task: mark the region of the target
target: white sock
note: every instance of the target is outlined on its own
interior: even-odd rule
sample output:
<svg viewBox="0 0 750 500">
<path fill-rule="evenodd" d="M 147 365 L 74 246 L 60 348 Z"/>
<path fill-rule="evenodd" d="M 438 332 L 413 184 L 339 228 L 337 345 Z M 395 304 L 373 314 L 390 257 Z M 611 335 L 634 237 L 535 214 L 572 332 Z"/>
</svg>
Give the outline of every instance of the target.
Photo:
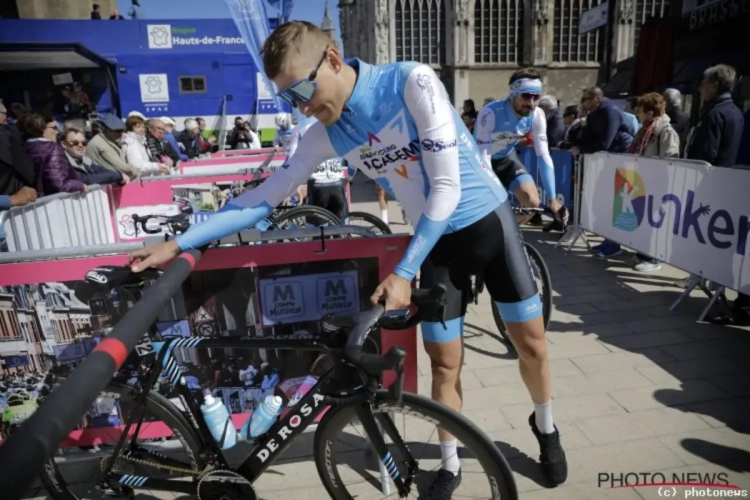
<svg viewBox="0 0 750 500">
<path fill-rule="evenodd" d="M 389 224 L 388 217 L 388 210 L 386 209 L 382 210 L 381 211 L 381 217 L 380 215 L 381 220 L 387 224 Z"/>
<path fill-rule="evenodd" d="M 457 475 L 460 469 L 460 464 L 457 452 L 457 440 L 455 439 L 451 441 L 441 441 L 440 444 L 442 459 L 442 468 L 443 468 Z"/>
<path fill-rule="evenodd" d="M 534 403 L 535 421 L 538 430 L 543 434 L 550 434 L 555 431 L 552 414 L 551 401 L 544 403 Z"/>
</svg>

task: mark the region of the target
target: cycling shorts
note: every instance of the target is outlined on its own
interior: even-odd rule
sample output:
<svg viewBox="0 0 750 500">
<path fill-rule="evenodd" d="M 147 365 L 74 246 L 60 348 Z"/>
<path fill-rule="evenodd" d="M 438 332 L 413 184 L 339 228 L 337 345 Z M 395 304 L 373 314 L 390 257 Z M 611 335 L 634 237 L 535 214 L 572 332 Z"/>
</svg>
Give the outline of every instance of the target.
<svg viewBox="0 0 750 500">
<path fill-rule="evenodd" d="M 346 193 L 343 182 L 339 182 L 327 184 L 318 184 L 311 180 L 308 183 L 308 196 L 309 204 L 315 206 L 328 210 L 337 216 L 343 223 L 348 217 L 348 203 L 346 197 Z"/>
<path fill-rule="evenodd" d="M 502 184 L 510 193 L 514 193 L 520 184 L 527 182 L 534 182 L 534 180 L 518 157 L 516 151 L 512 150 L 505 158 L 499 159 L 492 159 L 491 164 L 494 172 Z"/>
<path fill-rule="evenodd" d="M 430 288 L 442 283 L 448 290 L 445 317 L 446 329 L 441 323 L 440 311 L 435 307 L 422 311 L 422 333 L 424 341 L 437 342 L 448 342 L 460 338 L 470 295 L 471 276 L 482 275 L 491 299 L 496 302 L 504 320 L 509 323 L 522 323 L 542 316 L 542 307 L 535 280 L 532 275 L 531 266 L 510 202 L 506 200 L 497 209 L 473 224 L 456 232 L 443 235 L 432 250 L 421 268 L 420 288 Z"/>
</svg>

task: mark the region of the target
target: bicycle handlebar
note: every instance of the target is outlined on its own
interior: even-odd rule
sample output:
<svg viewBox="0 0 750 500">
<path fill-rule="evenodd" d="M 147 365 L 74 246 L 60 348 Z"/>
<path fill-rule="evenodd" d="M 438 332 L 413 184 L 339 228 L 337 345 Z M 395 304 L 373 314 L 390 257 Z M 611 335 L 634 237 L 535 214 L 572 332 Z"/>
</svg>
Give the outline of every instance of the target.
<svg viewBox="0 0 750 500">
<path fill-rule="evenodd" d="M 528 215 L 538 213 L 544 213 L 545 209 L 540 207 L 519 207 L 515 206 L 511 208 L 516 215 Z"/>
<path fill-rule="evenodd" d="M 43 406 L 18 428 L 0 448 L 0 489 L 5 500 L 20 499 L 31 485 L 47 460 L 55 453 L 60 443 L 77 424 L 109 382 L 138 342 L 186 279 L 201 256 L 201 251 L 191 250 L 180 255 L 154 284 L 145 291 L 142 297 L 122 318 L 112 330 L 69 376 L 63 384 L 49 395 Z"/>
<path fill-rule="evenodd" d="M 377 375 L 387 370 L 400 369 L 406 354 L 402 348 L 394 346 L 386 354 L 382 355 L 364 353 L 362 349 L 365 340 L 373 328 L 377 327 L 386 312 L 384 305 L 376 304 L 373 308 L 363 313 L 352 315 L 329 316 L 324 322 L 330 327 L 337 328 L 350 326 L 351 328 L 344 354 L 347 361 L 361 368 L 366 372 L 372 375 Z M 418 309 L 435 306 L 444 313 L 447 291 L 446 287 L 442 284 L 430 289 L 413 289 L 411 295 L 412 302 Z M 412 325 L 408 317 L 401 326 Z"/>
<path fill-rule="evenodd" d="M 141 216 L 133 213 L 132 217 L 134 225 L 136 226 L 140 224 L 142 231 L 147 234 L 161 234 L 161 229 L 148 229 L 148 221 L 152 219 L 161 219 L 159 226 L 177 224 L 187 224 L 179 229 L 186 230 L 185 227 L 189 228 L 190 224 L 188 217 L 184 214 L 172 215 L 173 216 L 152 214 Z"/>
</svg>

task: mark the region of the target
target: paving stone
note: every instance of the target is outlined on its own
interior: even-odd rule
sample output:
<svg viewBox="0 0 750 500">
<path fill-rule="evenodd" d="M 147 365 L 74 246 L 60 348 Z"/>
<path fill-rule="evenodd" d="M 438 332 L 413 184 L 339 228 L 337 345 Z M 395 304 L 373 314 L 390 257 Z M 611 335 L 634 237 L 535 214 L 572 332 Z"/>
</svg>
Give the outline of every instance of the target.
<svg viewBox="0 0 750 500">
<path fill-rule="evenodd" d="M 584 373 L 600 373 L 625 369 L 666 363 L 675 360 L 663 351 L 657 348 L 650 348 L 639 350 L 618 352 L 578 357 L 571 359 Z"/>
<path fill-rule="evenodd" d="M 604 374 L 582 374 L 580 373 L 554 379 L 553 384 L 553 395 L 557 398 L 561 398 L 591 394 L 603 393 L 609 391 L 627 389 L 648 386 L 655 386 L 652 382 L 634 369 L 627 369 L 618 371 L 608 372 Z"/>
<path fill-rule="evenodd" d="M 694 464 L 711 463 L 720 465 L 736 472 L 750 472 L 750 435 L 725 428 L 694 430 L 677 434 L 672 434 L 659 437 L 659 440 L 681 459 L 685 464 Z"/>
<path fill-rule="evenodd" d="M 483 386 L 490 387 L 495 385 L 516 384 L 523 384 L 517 362 L 515 366 L 507 366 L 479 369 L 474 372 L 481 382 Z M 579 368 L 572 363 L 569 359 L 555 359 L 550 361 L 550 369 L 554 379 L 561 379 L 571 375 L 582 374 Z"/>
<path fill-rule="evenodd" d="M 686 381 L 677 387 L 666 387 L 654 386 L 635 388 L 625 390 L 609 392 L 609 396 L 630 412 L 666 406 L 674 406 L 707 401 L 718 400 L 729 396 L 716 386 L 705 380 Z"/>
<path fill-rule="evenodd" d="M 677 330 L 665 330 L 645 333 L 635 333 L 606 338 L 601 341 L 605 343 L 616 350 L 625 350 L 630 351 L 636 349 L 643 349 L 651 347 L 659 347 L 666 346 L 670 347 L 676 344 L 688 344 L 695 343 L 695 339 Z M 671 350 L 664 349 L 665 352 L 671 355 Z"/>
<path fill-rule="evenodd" d="M 588 394 L 579 396 L 554 398 L 552 404 L 555 422 L 573 422 L 581 418 L 587 418 L 624 413 L 626 412 L 620 405 L 606 394 Z M 514 428 L 528 427 L 528 417 L 534 409 L 530 399 L 528 403 L 502 406 L 501 410 Z"/>
<path fill-rule="evenodd" d="M 748 415 L 750 415 L 750 398 L 730 398 L 724 400 L 686 404 L 679 407 L 682 410 L 694 413 L 698 415 L 713 427 L 736 426 L 749 426 Z"/>
</svg>

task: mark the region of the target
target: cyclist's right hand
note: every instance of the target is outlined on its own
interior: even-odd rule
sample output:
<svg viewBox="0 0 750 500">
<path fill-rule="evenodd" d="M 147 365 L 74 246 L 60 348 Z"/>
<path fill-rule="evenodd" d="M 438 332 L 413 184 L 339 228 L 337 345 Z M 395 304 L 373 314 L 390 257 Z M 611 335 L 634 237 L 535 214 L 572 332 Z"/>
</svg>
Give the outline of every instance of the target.
<svg viewBox="0 0 750 500">
<path fill-rule="evenodd" d="M 128 257 L 128 262 L 134 272 L 140 272 L 146 269 L 159 266 L 172 260 L 180 254 L 181 250 L 175 241 L 169 241 L 160 244 L 144 248 L 131 253 Z"/>
</svg>

